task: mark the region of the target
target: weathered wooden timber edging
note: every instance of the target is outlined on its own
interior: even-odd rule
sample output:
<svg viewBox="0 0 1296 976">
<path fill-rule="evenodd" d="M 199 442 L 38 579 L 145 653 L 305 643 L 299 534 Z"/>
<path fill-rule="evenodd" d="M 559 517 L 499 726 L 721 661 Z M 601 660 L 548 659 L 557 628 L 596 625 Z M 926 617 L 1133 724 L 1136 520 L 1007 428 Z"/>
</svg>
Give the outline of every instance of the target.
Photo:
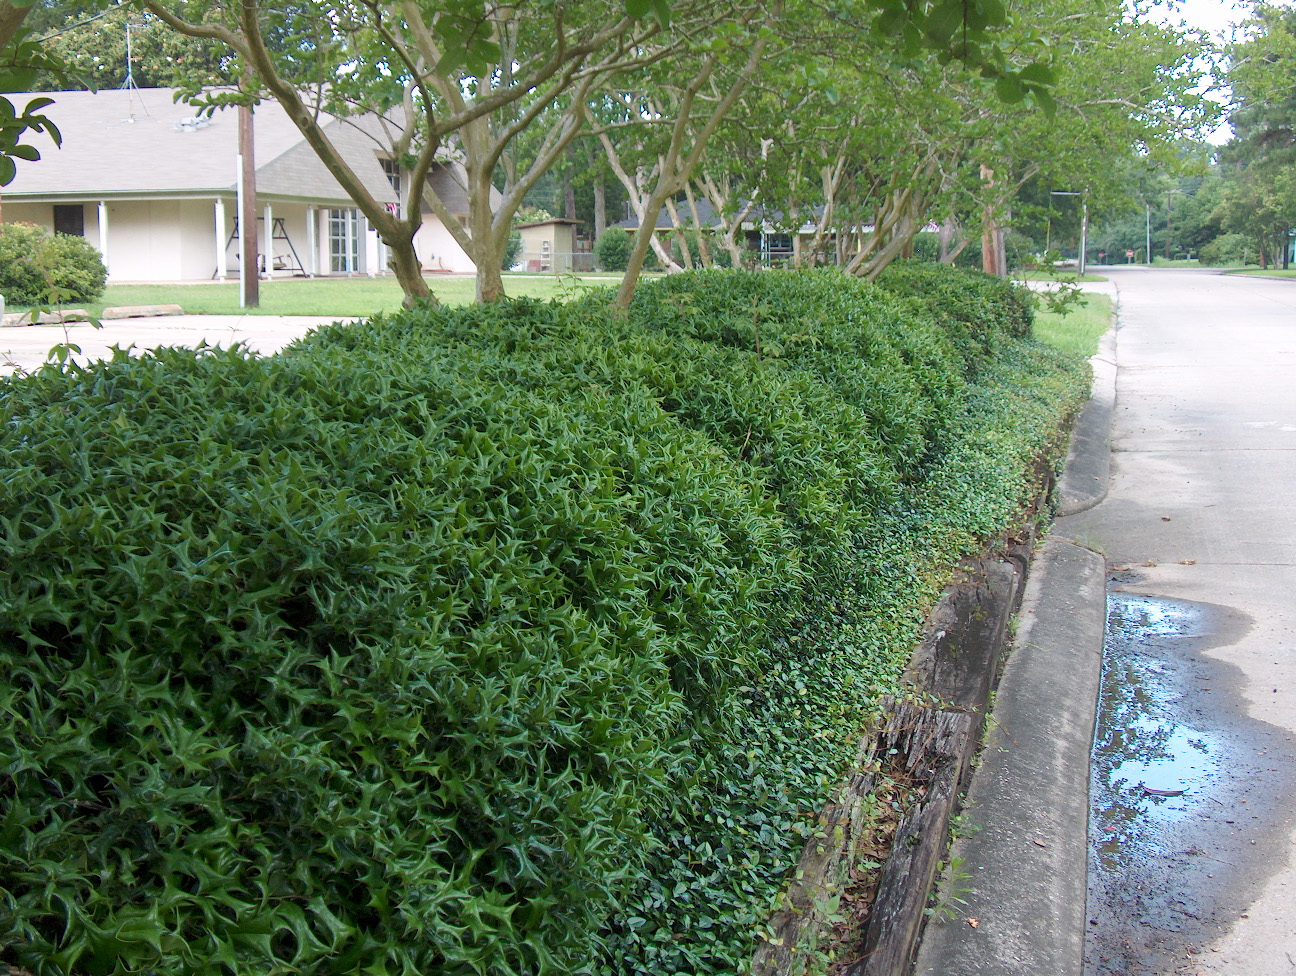
<svg viewBox="0 0 1296 976">
<path fill-rule="evenodd" d="M 926 621 L 925 635 L 914 654 L 905 678 L 912 695 L 882 701 L 874 732 L 862 740 L 852 773 L 820 815 L 779 910 L 769 922 L 754 956 L 752 971 L 757 976 L 793 976 L 824 965 L 823 948 L 836 943 L 836 971 L 848 976 L 906 976 L 926 920 L 932 887 L 948 841 L 950 819 L 956 812 L 984 727 L 988 703 L 1008 641 L 1010 620 L 1019 606 L 1034 541 L 1033 522 L 1027 522 L 1014 542 L 991 555 L 965 561 Z M 861 850 L 875 812 L 871 794 L 885 782 L 897 783 L 909 801 L 903 808 L 863 926 L 845 926 L 852 931 L 851 943 L 841 945 L 842 897 L 857 880 Z M 1048 498 L 1049 483 L 1039 497 Z"/>
</svg>

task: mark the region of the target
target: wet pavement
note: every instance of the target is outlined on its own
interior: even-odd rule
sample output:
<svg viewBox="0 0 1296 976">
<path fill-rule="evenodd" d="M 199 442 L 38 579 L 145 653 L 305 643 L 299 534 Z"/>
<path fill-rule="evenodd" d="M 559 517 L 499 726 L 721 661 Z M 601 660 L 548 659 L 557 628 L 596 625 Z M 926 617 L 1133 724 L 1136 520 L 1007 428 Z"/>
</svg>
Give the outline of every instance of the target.
<svg viewBox="0 0 1296 976">
<path fill-rule="evenodd" d="M 1296 802 L 1296 770 L 1288 763 L 1292 734 L 1246 717 L 1236 709 L 1240 672 L 1203 654 L 1211 646 L 1235 640 L 1251 627 L 1242 615 L 1210 605 L 1126 593 L 1116 586 L 1111 593 L 1091 787 L 1089 895 L 1089 927 L 1085 951 L 1085 973 L 1133 976 L 1196 971 L 1195 958 L 1254 897 L 1251 881 L 1265 873 L 1265 865 L 1283 845 L 1282 814 Z M 1115 572 L 1115 583 L 1128 580 L 1129 574 Z"/>
</svg>

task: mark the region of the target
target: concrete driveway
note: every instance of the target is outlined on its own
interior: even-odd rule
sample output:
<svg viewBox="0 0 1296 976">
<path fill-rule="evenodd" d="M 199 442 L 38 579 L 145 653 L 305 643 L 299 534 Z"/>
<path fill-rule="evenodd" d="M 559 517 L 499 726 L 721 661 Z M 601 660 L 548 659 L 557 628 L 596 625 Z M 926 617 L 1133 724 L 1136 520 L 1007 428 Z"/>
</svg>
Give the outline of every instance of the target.
<svg viewBox="0 0 1296 976">
<path fill-rule="evenodd" d="M 13 326 L 0 328 L 0 376 L 32 370 L 44 363 L 51 348 L 66 341 L 81 347 L 80 361 L 109 358 L 112 345 L 143 351 L 162 346 L 194 347 L 204 341 L 209 345 L 226 347 L 241 341 L 257 352 L 267 354 L 277 351 L 317 326 L 334 322 L 336 318 L 249 315 L 203 316 L 196 315 L 104 320 L 100 329 L 83 323 L 56 325 Z"/>
<path fill-rule="evenodd" d="M 1106 556 L 1114 608 L 1152 597 L 1134 612 L 1145 624 L 1177 620 L 1135 654 L 1132 674 L 1146 673 L 1157 688 L 1170 688 L 1176 714 L 1191 715 L 1200 735 L 1187 738 L 1199 762 L 1198 788 L 1133 809 L 1130 830 L 1142 830 L 1152 812 L 1173 816 L 1173 827 L 1123 865 L 1124 879 L 1095 887 L 1092 858 L 1086 973 L 1191 973 L 1266 976 L 1296 972 L 1296 804 L 1293 750 L 1296 721 L 1296 283 L 1174 270 L 1110 269 L 1121 296 L 1110 491 L 1101 505 L 1058 521 L 1053 533 L 1098 550 Z M 1144 763 L 1140 779 L 1156 766 Z"/>
</svg>

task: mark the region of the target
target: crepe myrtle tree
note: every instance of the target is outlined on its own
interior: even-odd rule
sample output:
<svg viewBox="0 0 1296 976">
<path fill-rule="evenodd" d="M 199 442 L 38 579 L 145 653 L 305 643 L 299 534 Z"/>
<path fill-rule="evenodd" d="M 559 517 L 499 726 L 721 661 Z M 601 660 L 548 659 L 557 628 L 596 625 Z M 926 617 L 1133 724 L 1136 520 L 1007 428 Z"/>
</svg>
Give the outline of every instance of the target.
<svg viewBox="0 0 1296 976">
<path fill-rule="evenodd" d="M 431 298 L 412 244 L 426 203 L 477 265 L 477 299 L 490 302 L 504 296 L 500 269 L 514 214 L 527 193 L 563 153 L 580 129 L 583 103 L 613 76 L 670 56 L 725 19 L 725 10 L 699 0 L 589 0 L 574 3 L 508 2 L 489 0 L 356 0 L 345 4 L 300 0 L 287 7 L 250 0 L 229 7 L 215 0 L 138 0 L 153 15 L 184 35 L 218 41 L 230 48 L 253 83 L 246 92 L 203 93 L 195 88 L 189 97 L 208 103 L 276 99 L 390 249 L 392 267 L 410 303 Z M 402 161 L 409 173 L 399 213 L 390 213 L 366 188 L 324 131 L 331 116 L 379 112 L 383 114 L 387 154 Z M 467 175 L 468 223 L 463 227 L 426 181 L 440 151 L 461 161 Z M 501 189 L 494 182 L 509 145 L 523 133 L 542 132 L 525 168 L 508 170 Z"/>
<path fill-rule="evenodd" d="M 952 65 L 981 79 L 989 97 L 1006 103 L 1027 103 L 1048 115 L 1055 107 L 1050 90 L 1056 79 L 1055 69 L 1032 53 L 1046 49 L 1015 31 L 1005 6 L 996 0 L 844 0 L 828 10 L 804 0 L 787 0 L 736 16 L 707 44 L 690 51 L 689 59 L 648 68 L 649 83 L 625 89 L 591 106 L 591 124 L 641 223 L 628 269 L 617 299 L 621 306 L 629 304 L 640 268 L 651 247 L 669 269 L 673 262 L 656 236 L 657 217 L 696 180 L 726 222 L 723 245 L 736 252 L 734 233 L 755 200 L 764 200 L 764 211 L 785 210 L 784 217 L 812 212 L 813 202 L 800 208 L 783 193 L 768 193 L 706 157 L 707 147 L 739 103 L 744 106 L 737 137 L 751 142 L 747 153 L 724 150 L 726 157 L 753 159 L 758 146 L 786 141 L 789 105 L 808 119 L 802 128 L 835 139 L 820 124 L 827 107 L 858 94 L 833 71 L 821 71 L 826 59 L 848 65 L 881 64 L 888 72 L 903 72 L 906 64 Z M 921 224 L 916 214 L 922 209 L 915 186 L 902 186 L 889 196 L 883 240 L 876 243 L 877 260 L 856 273 L 869 273 L 905 249 Z M 915 165 L 904 163 L 902 177 L 939 189 L 948 181 L 937 157 L 926 151 Z M 851 173 L 834 154 L 803 169 L 817 183 L 841 184 Z M 764 132 L 749 111 L 761 89 L 784 92 Z M 790 80 L 806 79 L 810 94 L 788 97 Z M 774 170 L 763 162 L 747 170 L 765 182 Z M 864 106 L 886 85 L 864 95 Z"/>
<path fill-rule="evenodd" d="M 30 37 L 24 23 L 34 5 L 34 0 L 0 0 L 0 92 L 16 92 L 31 91 L 34 81 L 44 73 L 63 75 L 66 66 L 55 56 L 43 50 L 41 45 Z M 46 133 L 57 146 L 61 144 L 61 134 L 53 121 L 42 113 L 52 103 L 52 99 L 42 98 L 15 101 L 0 93 L 0 187 L 9 184 L 16 174 L 16 160 L 37 161 L 40 157 L 40 151 L 26 140 L 30 133 Z"/>
</svg>

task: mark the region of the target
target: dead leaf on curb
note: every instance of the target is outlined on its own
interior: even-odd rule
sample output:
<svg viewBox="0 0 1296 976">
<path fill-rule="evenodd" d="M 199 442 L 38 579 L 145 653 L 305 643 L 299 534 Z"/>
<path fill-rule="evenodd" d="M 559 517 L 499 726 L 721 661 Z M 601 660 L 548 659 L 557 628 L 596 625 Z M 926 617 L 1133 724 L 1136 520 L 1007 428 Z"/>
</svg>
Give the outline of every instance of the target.
<svg viewBox="0 0 1296 976">
<path fill-rule="evenodd" d="M 1141 564 L 1144 568 L 1155 568 L 1158 564 L 1153 561 L 1147 561 Z"/>
<path fill-rule="evenodd" d="M 1164 521 L 1168 522 L 1172 520 L 1170 516 L 1165 515 L 1161 516 L 1161 521 Z"/>
<path fill-rule="evenodd" d="M 1046 848 L 1047 844 L 1043 841 L 1038 839 L 1032 839 L 1032 842 L 1037 846 L 1042 848 Z"/>
<path fill-rule="evenodd" d="M 1182 560 L 1180 562 L 1181 565 L 1188 565 L 1186 566 L 1196 565 L 1197 561 L 1190 559 Z"/>
<path fill-rule="evenodd" d="M 975 918 L 967 918 L 967 923 L 970 927 L 976 929 L 979 925 L 979 920 Z"/>
</svg>

